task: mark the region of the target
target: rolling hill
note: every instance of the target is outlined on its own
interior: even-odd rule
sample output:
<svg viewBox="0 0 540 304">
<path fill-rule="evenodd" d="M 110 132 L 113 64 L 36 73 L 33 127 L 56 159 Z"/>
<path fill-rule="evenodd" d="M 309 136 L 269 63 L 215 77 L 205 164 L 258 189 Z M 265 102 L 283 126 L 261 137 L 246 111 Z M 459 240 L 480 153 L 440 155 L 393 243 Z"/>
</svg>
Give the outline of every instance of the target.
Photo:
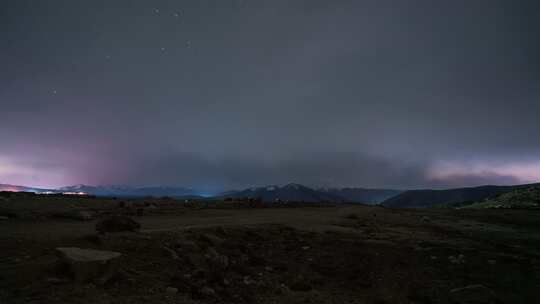
<svg viewBox="0 0 540 304">
<path fill-rule="evenodd" d="M 460 206 L 455 206 L 458 208 L 485 209 L 489 209 L 493 208 L 498 209 L 500 208 L 505 209 L 540 209 L 540 187 L 531 186 L 533 187 L 522 188 L 513 190 L 490 199 Z"/>
<path fill-rule="evenodd" d="M 496 186 L 490 185 L 475 187 L 449 189 L 445 190 L 409 190 L 395 196 L 384 201 L 382 205 L 386 207 L 401 208 L 416 208 L 431 207 L 439 205 L 443 205 L 476 202 L 495 197 L 501 194 L 509 192 L 518 189 L 528 188 L 532 186 L 540 186 L 540 184 L 529 184 L 525 185 L 505 186 Z"/>
</svg>

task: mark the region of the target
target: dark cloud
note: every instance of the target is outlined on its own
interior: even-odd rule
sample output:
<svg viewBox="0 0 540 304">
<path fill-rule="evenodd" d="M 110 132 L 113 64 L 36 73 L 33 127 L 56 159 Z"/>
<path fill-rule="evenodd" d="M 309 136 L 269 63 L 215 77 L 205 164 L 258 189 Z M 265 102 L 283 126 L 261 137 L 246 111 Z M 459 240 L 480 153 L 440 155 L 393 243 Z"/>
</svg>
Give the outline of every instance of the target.
<svg viewBox="0 0 540 304">
<path fill-rule="evenodd" d="M 540 159 L 540 143 L 536 138 L 540 130 L 540 73 L 539 8 L 536 1 L 280 1 L 61 1 L 10 0 L 1 3 L 0 64 L 0 113 L 0 181 L 59 186 L 65 183 L 173 184 L 215 189 L 294 181 L 314 185 L 348 185 L 390 187 L 437 187 L 489 183 L 512 183 L 540 179 L 523 168 L 536 166 Z M 487 166 L 496 163 L 494 172 L 461 169 Z M 438 168 L 441 162 L 451 162 L 453 167 Z M 432 179 L 434 169 L 440 169 L 439 179 Z"/>
</svg>

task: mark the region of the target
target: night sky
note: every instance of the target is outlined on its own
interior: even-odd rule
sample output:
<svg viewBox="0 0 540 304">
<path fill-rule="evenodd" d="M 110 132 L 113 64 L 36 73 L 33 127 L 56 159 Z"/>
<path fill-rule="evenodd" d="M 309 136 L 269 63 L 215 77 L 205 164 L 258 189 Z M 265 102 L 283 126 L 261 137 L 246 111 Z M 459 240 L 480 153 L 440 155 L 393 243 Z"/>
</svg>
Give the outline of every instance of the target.
<svg viewBox="0 0 540 304">
<path fill-rule="evenodd" d="M 0 183 L 50 187 L 78 184 L 167 185 L 216 190 L 293 182 L 314 186 L 345 186 L 409 188 L 473 186 L 483 184 L 512 184 L 540 181 L 540 6 L 537 1 L 455 0 L 450 1 L 318 0 L 151 0 L 1 0 L 0 5 Z"/>
</svg>

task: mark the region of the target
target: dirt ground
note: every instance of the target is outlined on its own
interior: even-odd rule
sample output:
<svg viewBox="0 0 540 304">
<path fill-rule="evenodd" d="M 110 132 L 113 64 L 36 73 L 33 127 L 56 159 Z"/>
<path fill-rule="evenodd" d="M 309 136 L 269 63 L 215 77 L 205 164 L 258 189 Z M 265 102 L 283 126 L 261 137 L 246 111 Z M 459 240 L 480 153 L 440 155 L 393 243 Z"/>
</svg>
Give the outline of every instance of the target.
<svg viewBox="0 0 540 304">
<path fill-rule="evenodd" d="M 127 232 L 98 235 L 95 231 L 96 220 L 82 221 L 47 216 L 12 218 L 0 221 L 0 303 L 538 303 L 540 284 L 540 212 L 521 210 L 404 210 L 365 206 L 343 206 L 288 208 L 247 208 L 228 209 L 171 207 L 169 203 L 166 208 L 158 205 L 142 216 L 133 216 L 143 226 L 139 232 Z M 75 247 L 122 252 L 115 276 L 105 283 L 80 283 L 73 281 L 59 265 L 55 247 Z M 115 207 L 102 202 L 96 206 L 110 213 L 121 212 Z"/>
</svg>

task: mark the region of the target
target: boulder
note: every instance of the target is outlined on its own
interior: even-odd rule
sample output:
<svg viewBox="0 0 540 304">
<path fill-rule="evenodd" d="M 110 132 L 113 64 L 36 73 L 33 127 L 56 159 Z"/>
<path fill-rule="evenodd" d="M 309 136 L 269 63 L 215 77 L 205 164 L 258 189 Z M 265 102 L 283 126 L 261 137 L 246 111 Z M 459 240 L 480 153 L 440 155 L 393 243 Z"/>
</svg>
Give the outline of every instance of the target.
<svg viewBox="0 0 540 304">
<path fill-rule="evenodd" d="M 123 216 L 111 216 L 101 220 L 96 223 L 96 230 L 100 233 L 120 232 L 127 231 L 136 231 L 140 229 L 141 225 L 137 222 L 129 217 Z"/>
<path fill-rule="evenodd" d="M 57 247 L 56 251 L 60 259 L 60 262 L 65 265 L 70 273 L 77 282 L 90 282 L 94 281 L 100 283 L 105 283 L 116 274 L 119 258 L 122 254 L 117 252 L 88 249 L 84 249 L 73 247 Z"/>
<path fill-rule="evenodd" d="M 476 284 L 474 285 L 469 285 L 465 287 L 453 289 L 450 291 L 450 295 L 451 303 L 460 304 L 473 304 L 471 303 L 480 304 L 487 304 L 496 303 L 496 296 L 494 292 L 490 289 L 480 284 Z"/>
</svg>

